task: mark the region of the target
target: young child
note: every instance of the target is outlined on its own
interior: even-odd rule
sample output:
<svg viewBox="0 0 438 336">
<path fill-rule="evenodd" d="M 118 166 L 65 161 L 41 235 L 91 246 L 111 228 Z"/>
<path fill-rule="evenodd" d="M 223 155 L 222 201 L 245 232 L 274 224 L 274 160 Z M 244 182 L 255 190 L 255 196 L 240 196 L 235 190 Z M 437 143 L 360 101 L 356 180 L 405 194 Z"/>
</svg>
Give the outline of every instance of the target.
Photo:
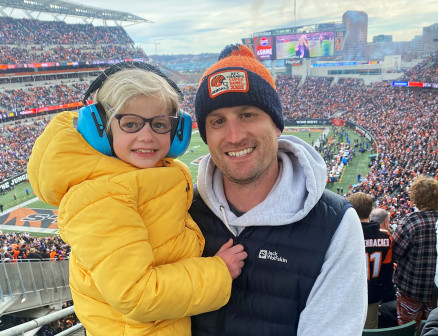
<svg viewBox="0 0 438 336">
<path fill-rule="evenodd" d="M 231 240 L 223 246 L 215 257 L 201 258 L 204 245 L 202 234 L 187 212 L 192 200 L 193 190 L 189 169 L 182 162 L 166 157 L 175 132 L 175 116 L 178 106 L 179 88 L 163 74 L 149 65 L 138 68 L 128 63 L 117 65 L 102 82 L 95 95 L 94 102 L 104 106 L 107 119 L 106 131 L 112 141 L 112 149 L 116 157 L 102 154 L 89 145 L 73 125 L 78 114 L 74 112 L 63 112 L 54 117 L 35 144 L 28 165 L 29 179 L 38 197 L 45 202 L 59 207 L 58 224 L 61 238 L 71 246 L 70 263 L 70 285 L 76 314 L 90 336 L 124 335 L 191 335 L 190 316 L 217 309 L 227 303 L 230 295 L 232 278 L 238 277 L 246 255 L 241 245 L 234 245 Z"/>
</svg>

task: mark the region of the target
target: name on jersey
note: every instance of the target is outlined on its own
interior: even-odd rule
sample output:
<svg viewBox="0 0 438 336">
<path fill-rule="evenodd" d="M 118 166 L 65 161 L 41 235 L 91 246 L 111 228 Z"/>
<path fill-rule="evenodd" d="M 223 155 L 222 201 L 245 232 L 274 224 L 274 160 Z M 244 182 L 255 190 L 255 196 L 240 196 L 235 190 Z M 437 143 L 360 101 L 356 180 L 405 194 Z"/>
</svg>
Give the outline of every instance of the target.
<svg viewBox="0 0 438 336">
<path fill-rule="evenodd" d="M 383 238 L 385 239 L 365 239 L 365 247 L 389 247 L 390 245 L 390 240 L 387 238 Z"/>
</svg>

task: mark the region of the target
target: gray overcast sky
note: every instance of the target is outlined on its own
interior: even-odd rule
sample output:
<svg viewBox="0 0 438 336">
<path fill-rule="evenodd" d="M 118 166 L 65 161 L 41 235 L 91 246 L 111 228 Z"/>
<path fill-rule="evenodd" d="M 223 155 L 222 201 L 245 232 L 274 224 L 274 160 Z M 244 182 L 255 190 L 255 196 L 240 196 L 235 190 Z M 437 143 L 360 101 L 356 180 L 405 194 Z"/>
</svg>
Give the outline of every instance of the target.
<svg viewBox="0 0 438 336">
<path fill-rule="evenodd" d="M 393 41 L 409 41 L 416 35 L 422 35 L 422 28 L 438 22 L 438 0 L 369 0 L 365 1 L 353 0 L 245 0 L 100 0 L 75 0 L 75 2 L 101 8 L 123 11 L 138 15 L 154 22 L 125 26 L 126 31 L 134 39 L 135 43 L 143 48 L 148 55 L 155 54 L 155 46 L 159 54 L 169 54 L 213 52 L 220 52 L 226 44 L 241 42 L 241 38 L 247 37 L 254 32 L 297 25 L 341 21 L 343 13 L 348 10 L 365 11 L 368 15 L 368 40 L 372 42 L 372 37 L 380 34 L 393 35 Z M 294 11 L 294 1 L 296 1 L 296 11 Z"/>
</svg>

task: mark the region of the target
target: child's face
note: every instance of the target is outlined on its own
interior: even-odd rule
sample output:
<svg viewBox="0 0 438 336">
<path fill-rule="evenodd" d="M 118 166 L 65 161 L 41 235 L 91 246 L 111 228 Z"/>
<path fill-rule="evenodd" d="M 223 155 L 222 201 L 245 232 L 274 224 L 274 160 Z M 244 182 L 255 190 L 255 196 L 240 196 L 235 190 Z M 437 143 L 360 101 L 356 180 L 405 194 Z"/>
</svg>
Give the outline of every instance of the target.
<svg viewBox="0 0 438 336">
<path fill-rule="evenodd" d="M 150 168 L 155 166 L 158 161 L 165 157 L 169 150 L 170 146 L 170 132 L 163 134 L 157 134 L 151 128 L 149 123 L 146 123 L 142 129 L 135 133 L 126 133 L 120 129 L 118 120 L 114 118 L 111 122 L 111 129 L 113 137 L 113 145 L 114 151 L 118 158 L 139 168 Z M 156 116 L 169 115 L 169 111 L 165 110 L 162 103 L 157 99 L 143 96 L 139 96 L 131 101 L 119 114 L 134 114 L 144 118 L 152 118 Z"/>
</svg>

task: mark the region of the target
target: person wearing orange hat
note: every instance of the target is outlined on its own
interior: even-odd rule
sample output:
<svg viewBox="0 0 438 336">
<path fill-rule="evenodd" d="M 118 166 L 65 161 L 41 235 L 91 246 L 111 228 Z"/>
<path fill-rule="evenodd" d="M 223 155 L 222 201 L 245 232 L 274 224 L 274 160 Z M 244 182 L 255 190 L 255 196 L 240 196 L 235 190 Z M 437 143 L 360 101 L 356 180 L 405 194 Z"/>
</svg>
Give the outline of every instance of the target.
<svg viewBox="0 0 438 336">
<path fill-rule="evenodd" d="M 285 335 L 361 335 L 365 320 L 367 308 L 367 283 L 364 239 L 359 218 L 347 199 L 325 189 L 327 176 L 326 163 L 313 147 L 293 136 L 281 136 L 284 126 L 282 107 L 273 77 L 245 45 L 229 45 L 220 53 L 218 62 L 205 71 L 200 81 L 195 100 L 195 111 L 200 135 L 211 152 L 200 161 L 197 186 L 199 194 L 194 197 L 190 212 L 200 227 L 206 242 L 203 256 L 213 256 L 222 244 L 231 238 L 236 242 L 243 245 L 248 254 L 242 273 L 233 283 L 230 301 L 219 310 L 192 317 L 192 336 L 222 335 L 280 336 Z"/>
</svg>

